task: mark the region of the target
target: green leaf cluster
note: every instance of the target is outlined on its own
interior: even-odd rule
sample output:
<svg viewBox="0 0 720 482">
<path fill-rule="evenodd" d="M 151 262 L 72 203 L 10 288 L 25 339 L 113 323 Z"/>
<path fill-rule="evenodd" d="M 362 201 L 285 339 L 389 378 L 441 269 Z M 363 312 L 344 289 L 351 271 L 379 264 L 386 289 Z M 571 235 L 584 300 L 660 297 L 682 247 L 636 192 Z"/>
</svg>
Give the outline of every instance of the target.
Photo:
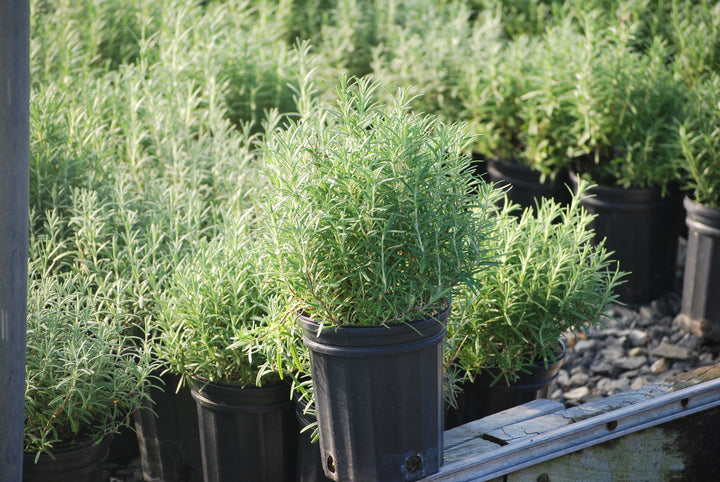
<svg viewBox="0 0 720 482">
<path fill-rule="evenodd" d="M 278 381 L 282 367 L 278 367 L 272 353 L 279 357 L 272 334 L 279 327 L 270 325 L 284 308 L 285 295 L 279 282 L 270 277 L 265 267 L 267 255 L 257 234 L 256 222 L 251 211 L 246 211 L 236 216 L 228 216 L 216 238 L 201 242 L 193 253 L 178 264 L 163 298 L 163 308 L 156 325 L 155 351 L 172 372 L 207 380 L 255 387 Z M 287 366 L 291 372 L 295 366 Z"/>
<path fill-rule="evenodd" d="M 685 89 L 666 66 L 667 56 L 665 46 L 657 39 L 644 54 L 632 51 L 623 35 L 593 37 L 607 32 L 587 33 L 586 51 L 579 71 L 573 106 L 576 122 L 572 128 L 575 139 L 575 170 L 583 177 L 597 184 L 612 185 L 628 188 L 661 187 L 666 194 L 675 182 L 675 162 L 680 155 L 680 148 L 677 121 L 682 118 L 685 99 Z"/>
<path fill-rule="evenodd" d="M 720 209 L 720 75 L 714 74 L 708 79 L 697 84 L 691 95 L 686 116 L 680 127 L 680 136 L 683 158 L 679 163 L 679 167 L 682 177 L 683 187 L 688 190 L 695 201 L 708 206 Z"/>
<path fill-rule="evenodd" d="M 46 273 L 40 277 L 31 277 L 28 292 L 24 451 L 40 454 L 76 444 L 96 442 L 122 425 L 129 423 L 132 412 L 141 406 L 147 397 L 147 388 L 151 382 L 151 373 L 157 366 L 142 347 L 147 340 L 129 340 L 125 326 L 113 313 L 103 308 L 103 304 L 86 279 L 76 274 L 51 275 Z M 31 262 L 30 268 L 31 274 L 40 267 Z"/>
<path fill-rule="evenodd" d="M 593 232 L 589 225 L 593 218 L 579 204 L 587 185 L 583 181 L 569 205 L 561 205 L 550 199 L 543 198 L 536 209 L 525 209 L 519 217 L 514 213 L 519 207 L 507 201 L 489 209 L 496 226 L 486 244 L 490 265 L 477 273 L 475 288 L 460 286 L 454 298 L 454 312 L 448 324 L 447 351 L 449 363 L 458 366 L 470 380 L 486 371 L 509 383 L 515 379 L 524 368 L 539 362 L 549 363 L 554 360 L 558 340 L 569 331 L 582 332 L 599 322 L 608 304 L 617 301 L 613 291 L 621 282 L 623 276 L 602 243 L 593 244 Z"/>
<path fill-rule="evenodd" d="M 473 149 L 485 158 L 496 159 L 528 165 L 546 177 L 553 178 L 563 169 L 568 168 L 574 140 L 570 129 L 574 122 L 573 97 L 576 81 L 577 63 L 582 54 L 582 37 L 569 21 L 537 36 L 520 35 L 507 42 L 501 39 L 491 42 L 485 37 L 473 37 L 472 41 L 480 44 L 472 47 L 471 62 L 464 62 L 458 95 L 464 102 L 463 115 L 468 118 L 473 129 L 479 134 Z"/>
<path fill-rule="evenodd" d="M 462 154 L 469 139 L 461 124 L 443 125 L 435 118 L 411 113 L 407 92 L 399 92 L 392 106 L 378 103 L 379 84 L 366 78 L 354 79 L 343 78 L 337 85 L 337 101 L 332 105 L 323 105 L 304 118 L 268 136 L 263 147 L 270 192 L 264 204 L 269 244 L 277 279 L 286 283 L 299 311 L 328 325 L 376 325 L 409 322 L 435 313 L 448 303 L 453 286 L 462 281 L 470 281 L 482 260 L 480 253 L 482 219 L 477 218 L 471 208 L 477 201 L 473 193 L 468 157 Z"/>
<path fill-rule="evenodd" d="M 501 32 L 497 17 L 489 15 L 480 15 L 475 19 L 471 19 L 473 14 L 468 8 L 458 4 L 446 5 L 427 5 L 425 10 L 419 9 L 412 21 L 389 25 L 382 42 L 373 49 L 372 70 L 373 76 L 384 84 L 414 89 L 421 94 L 413 99 L 411 106 L 414 111 L 438 116 L 443 122 L 456 122 L 463 117 L 464 101 L 461 89 L 464 71 L 471 67 L 477 69 L 481 66 L 473 61 L 482 58 L 484 49 L 494 42 L 498 42 Z"/>
<path fill-rule="evenodd" d="M 713 73 L 717 74 L 720 66 L 720 2 L 708 0 L 685 1 L 679 0 L 673 0 L 664 4 L 664 9 L 657 9 L 654 16 L 665 22 L 662 27 L 663 37 L 667 39 L 670 52 L 673 58 L 672 68 L 676 78 L 680 79 L 686 86 L 693 87 L 697 81 L 705 79 Z"/>
<path fill-rule="evenodd" d="M 94 339 L 112 335 L 112 343 L 103 338 L 96 348 L 141 357 L 156 357 L 148 340 L 156 334 L 163 298 L 176 267 L 200 245 L 215 237 L 230 207 L 241 209 L 250 205 L 246 194 L 256 186 L 254 130 L 269 103 L 242 114 L 242 121 L 233 124 L 227 102 L 232 87 L 218 53 L 232 40 L 228 29 L 212 33 L 220 14 L 200 18 L 201 6 L 172 3 L 164 6 L 143 2 L 142 15 L 133 8 L 125 10 L 103 2 L 103 22 L 125 22 L 127 14 L 145 26 L 123 40 L 132 54 L 109 61 L 87 61 L 97 55 L 83 21 L 97 18 L 91 10 L 101 2 L 36 2 L 38 28 L 34 30 L 32 59 L 30 193 L 30 278 L 27 377 L 30 382 L 26 406 L 28 450 L 47 450 L 113 431 L 120 422 L 118 414 L 137 402 L 139 394 L 122 394 L 96 405 L 99 390 L 112 394 L 130 385 L 140 390 L 135 372 L 112 366 L 112 355 L 82 353 L 80 335 L 86 336 L 86 346 L 95 345 Z M 58 31 L 38 25 L 43 17 L 78 41 L 69 43 L 53 42 Z M 71 337 L 81 359 L 71 358 L 62 342 Z M 56 304 L 57 320 L 33 327 Z M 58 370 L 64 366 L 75 382 L 66 382 Z M 263 89 L 277 89 L 268 83 L 254 89 L 258 96 Z M 244 25 L 249 29 L 255 19 L 249 18 Z M 95 335 L 103 322 L 109 327 Z M 106 411 L 95 418 L 99 405 Z M 91 384 L 79 376 L 93 376 Z M 285 69 L 292 75 L 302 70 Z M 302 61 L 293 56 L 294 67 Z M 141 363 L 132 358 L 137 370 Z"/>
</svg>

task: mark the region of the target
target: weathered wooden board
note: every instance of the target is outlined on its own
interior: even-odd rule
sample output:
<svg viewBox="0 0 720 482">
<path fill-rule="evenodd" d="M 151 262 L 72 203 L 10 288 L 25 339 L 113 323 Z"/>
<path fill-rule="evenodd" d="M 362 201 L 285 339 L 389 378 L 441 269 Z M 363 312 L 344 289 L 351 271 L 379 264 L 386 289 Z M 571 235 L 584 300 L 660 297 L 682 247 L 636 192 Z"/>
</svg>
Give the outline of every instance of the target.
<svg viewBox="0 0 720 482">
<path fill-rule="evenodd" d="M 544 433 L 552 429 L 582 421 L 593 417 L 629 406 L 635 405 L 641 402 L 659 397 L 672 391 L 671 385 L 659 385 L 657 386 L 649 386 L 636 390 L 624 392 L 575 407 L 536 417 L 529 421 L 521 420 L 488 431 L 483 435 L 487 439 L 492 440 L 504 445 Z"/>
<path fill-rule="evenodd" d="M 497 480 L 510 482 L 603 481 L 716 481 L 720 480 L 720 408 L 708 410 L 581 450 L 507 475 Z"/>
<path fill-rule="evenodd" d="M 513 423 L 518 423 L 564 409 L 562 403 L 541 399 L 468 423 L 445 432 L 444 453 L 444 464 L 450 464 L 460 462 L 467 457 L 499 448 L 500 444 L 485 439 L 484 434 Z"/>
<path fill-rule="evenodd" d="M 491 480 L 500 476 L 507 480 L 719 480 L 720 477 L 695 479 L 690 477 L 706 471 L 705 465 L 714 462 L 720 436 L 720 368 L 720 364 L 693 371 L 665 381 L 568 409 L 555 402 L 538 401 L 446 431 L 445 463 L 438 473 L 424 480 L 431 481 Z"/>
</svg>

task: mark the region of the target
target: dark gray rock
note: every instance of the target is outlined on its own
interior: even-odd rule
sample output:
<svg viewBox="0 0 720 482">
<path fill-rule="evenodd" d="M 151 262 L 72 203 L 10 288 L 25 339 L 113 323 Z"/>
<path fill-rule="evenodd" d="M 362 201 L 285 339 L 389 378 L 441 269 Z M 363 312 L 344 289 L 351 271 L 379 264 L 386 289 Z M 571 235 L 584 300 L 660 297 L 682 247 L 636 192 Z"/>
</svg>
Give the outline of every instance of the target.
<svg viewBox="0 0 720 482">
<path fill-rule="evenodd" d="M 573 348 L 569 349 L 563 367 L 563 374 L 552 395 L 552 399 L 562 401 L 568 408 L 626 390 L 639 388 L 650 383 L 654 383 L 698 367 L 719 362 L 720 346 L 709 345 L 700 337 L 687 331 L 683 324 L 674 322 L 680 309 L 681 298 L 678 292 L 672 292 L 644 305 L 633 307 L 611 305 L 608 309 L 608 316 L 603 317 L 604 326 L 593 327 L 583 336 L 576 336 Z"/>
</svg>

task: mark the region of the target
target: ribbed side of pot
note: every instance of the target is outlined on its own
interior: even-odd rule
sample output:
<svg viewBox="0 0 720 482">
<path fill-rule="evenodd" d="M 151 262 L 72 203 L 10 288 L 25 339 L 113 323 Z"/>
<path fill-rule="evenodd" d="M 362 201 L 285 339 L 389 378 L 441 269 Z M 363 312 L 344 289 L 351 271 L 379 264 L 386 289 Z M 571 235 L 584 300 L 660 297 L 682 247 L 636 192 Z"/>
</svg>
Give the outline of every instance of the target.
<svg viewBox="0 0 720 482">
<path fill-rule="evenodd" d="M 632 303 L 645 303 L 653 300 L 674 288 L 677 266 L 677 252 L 682 216 L 682 195 L 678 192 L 663 198 L 660 189 L 629 189 L 612 186 L 595 186 L 587 191 L 581 202 L 582 206 L 590 213 L 597 215 L 590 225 L 595 233 L 595 242 L 605 239 L 605 248 L 614 252 L 613 257 L 619 264 L 620 269 L 630 273 L 625 282 L 616 289 L 617 293 L 621 301 Z M 574 188 L 577 189 L 577 177 L 571 176 Z"/>
<path fill-rule="evenodd" d="M 313 442 L 313 434 L 317 421 L 314 411 L 310 412 L 306 411 L 309 402 L 296 392 L 294 398 L 296 405 L 296 417 L 298 421 L 299 429 L 298 439 L 297 482 L 319 482 L 329 480 L 325 477 L 320 453 L 320 449 L 318 441 Z"/>
<path fill-rule="evenodd" d="M 439 471 L 443 458 L 443 429 L 442 366 L 443 344 L 448 309 L 435 319 L 389 327 L 345 327 L 325 329 L 317 333 L 318 324 L 306 318 L 299 318 L 304 332 L 304 341 L 311 353 L 313 383 L 320 436 L 321 457 L 326 476 L 333 480 L 374 481 L 403 481 L 416 480 Z"/>
<path fill-rule="evenodd" d="M 686 221 L 688 228 L 688 240 L 684 275 L 681 313 L 695 321 L 699 326 L 700 333 L 708 339 L 712 341 L 720 342 L 720 210 L 707 207 L 686 198 L 684 202 L 687 214 Z"/>
<path fill-rule="evenodd" d="M 113 434 L 107 436 L 98 444 L 85 446 L 53 452 L 53 457 L 43 453 L 35 464 L 35 453 L 25 453 L 23 461 L 23 481 L 32 482 L 95 482 L 102 479 L 102 473 L 103 463 L 107 458 Z"/>
<path fill-rule="evenodd" d="M 187 386 L 182 386 L 178 391 L 179 376 L 168 373 L 157 375 L 163 384 L 163 388 L 149 387 L 149 399 L 133 415 L 140 453 L 143 477 L 146 482 L 202 482 L 202 464 L 196 405 Z"/>
<path fill-rule="evenodd" d="M 220 482 L 230 480 L 250 480 L 262 482 L 294 481 L 295 475 L 297 436 L 297 424 L 288 386 L 283 384 L 260 388 L 241 388 L 235 385 L 193 380 L 192 395 L 196 401 L 203 462 L 204 482 Z"/>
</svg>

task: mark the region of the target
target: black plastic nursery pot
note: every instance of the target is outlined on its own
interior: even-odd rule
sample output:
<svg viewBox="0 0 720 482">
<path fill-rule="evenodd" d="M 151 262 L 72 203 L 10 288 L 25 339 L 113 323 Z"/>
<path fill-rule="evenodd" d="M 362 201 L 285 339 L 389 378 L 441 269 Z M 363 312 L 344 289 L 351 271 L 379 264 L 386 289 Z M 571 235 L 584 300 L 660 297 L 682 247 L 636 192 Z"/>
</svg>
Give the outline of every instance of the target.
<svg viewBox="0 0 720 482">
<path fill-rule="evenodd" d="M 107 462 L 123 465 L 128 463 L 139 456 L 139 442 L 135 430 L 129 426 L 123 424 L 114 436 L 108 452 Z"/>
<path fill-rule="evenodd" d="M 697 203 L 686 197 L 683 202 L 686 210 L 686 223 L 688 227 L 688 235 L 680 319 L 709 341 L 720 342 L 720 210 Z"/>
<path fill-rule="evenodd" d="M 673 289 L 676 277 L 678 243 L 683 215 L 682 196 L 678 191 L 664 198 L 659 188 L 624 188 L 612 186 L 595 186 L 588 190 L 580 203 L 589 213 L 598 215 L 589 226 L 594 230 L 596 243 L 606 238 L 605 247 L 614 253 L 613 257 L 618 263 L 620 269 L 630 273 L 623 284 L 616 289 L 620 301 L 631 303 L 646 303 Z M 578 179 L 571 173 L 573 188 L 577 191 Z"/>
<path fill-rule="evenodd" d="M 569 203 L 571 196 L 569 187 L 569 177 L 567 171 L 563 170 L 552 180 L 541 181 L 541 173 L 523 164 L 500 160 L 489 160 L 487 164 L 488 176 L 491 181 L 509 187 L 507 194 L 509 200 L 520 205 L 523 209 L 534 206 L 542 197 L 551 198 L 560 203 Z"/>
<path fill-rule="evenodd" d="M 303 330 L 303 341 L 310 351 L 321 458 L 326 477 L 338 481 L 412 481 L 438 472 L 443 460 L 443 406 L 442 383 L 443 342 L 445 335 L 445 324 L 450 311 L 449 307 L 435 317 L 411 323 L 384 327 L 326 327 L 319 332 L 320 324 L 300 315 L 299 320 Z"/>
<path fill-rule="evenodd" d="M 102 439 L 99 443 L 84 445 L 67 449 L 63 449 L 53 452 L 53 457 L 47 454 L 41 454 L 36 464 L 35 462 L 36 454 L 26 452 L 23 456 L 23 481 L 32 482 L 96 482 L 102 480 L 103 465 L 108 455 L 113 436 L 111 433 Z"/>
<path fill-rule="evenodd" d="M 486 371 L 475 377 L 474 381 L 461 384 L 462 392 L 458 394 L 456 401 L 457 408 L 448 406 L 445 415 L 445 426 L 446 430 L 540 398 L 548 398 L 550 395 L 565 357 L 566 350 L 564 342 L 561 341 L 554 361 L 548 360 L 547 367 L 544 361 L 540 361 L 520 372 L 518 379 L 509 384 L 502 377 L 498 379 L 498 372 Z"/>
<path fill-rule="evenodd" d="M 222 383 L 212 383 L 199 379 L 193 379 L 191 393 L 196 402 L 205 482 L 245 481 L 268 482 L 294 481 L 296 472 L 297 426 L 289 385 L 282 383 L 256 388 L 242 388 L 238 385 Z"/>
<path fill-rule="evenodd" d="M 292 396 L 296 404 L 296 417 L 299 425 L 298 442 L 297 473 L 296 482 L 317 482 L 330 480 L 325 477 L 320 452 L 319 444 L 317 441 L 313 442 L 313 433 L 316 426 L 317 418 L 314 413 L 306 410 L 309 403 L 305 398 L 296 393 Z"/>
<path fill-rule="evenodd" d="M 470 169 L 475 179 L 478 180 L 488 182 L 488 174 L 486 156 L 478 152 L 473 152 L 471 156 L 470 165 Z"/>
<path fill-rule="evenodd" d="M 197 409 L 188 387 L 184 385 L 177 389 L 180 377 L 169 372 L 158 376 L 164 387 L 150 387 L 149 398 L 142 407 L 134 412 L 134 422 L 140 453 L 143 477 L 146 482 L 202 482 L 202 462 L 198 426 Z"/>
</svg>

